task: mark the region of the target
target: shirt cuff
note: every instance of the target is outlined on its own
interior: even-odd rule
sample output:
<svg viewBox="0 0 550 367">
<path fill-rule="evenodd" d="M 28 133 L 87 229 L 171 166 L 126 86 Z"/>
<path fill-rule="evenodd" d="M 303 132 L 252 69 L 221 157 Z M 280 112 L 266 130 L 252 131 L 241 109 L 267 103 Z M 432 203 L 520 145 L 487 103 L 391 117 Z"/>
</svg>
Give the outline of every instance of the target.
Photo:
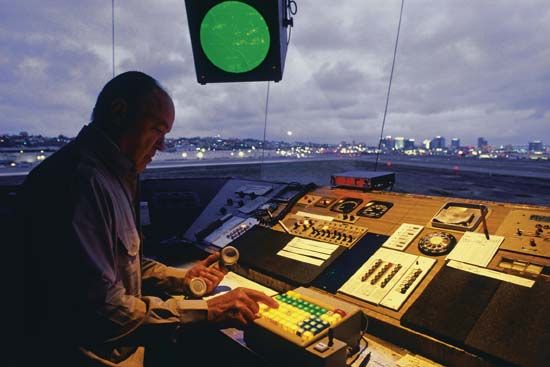
<svg viewBox="0 0 550 367">
<path fill-rule="evenodd" d="M 180 314 L 180 323 L 185 324 L 192 322 L 205 321 L 207 317 L 208 308 L 206 300 L 188 300 L 178 299 L 177 304 Z"/>
<path fill-rule="evenodd" d="M 185 281 L 185 276 L 188 270 L 172 267 L 167 267 L 165 271 L 165 276 L 172 280 L 172 291 L 183 294 L 187 293 L 187 287 Z"/>
</svg>

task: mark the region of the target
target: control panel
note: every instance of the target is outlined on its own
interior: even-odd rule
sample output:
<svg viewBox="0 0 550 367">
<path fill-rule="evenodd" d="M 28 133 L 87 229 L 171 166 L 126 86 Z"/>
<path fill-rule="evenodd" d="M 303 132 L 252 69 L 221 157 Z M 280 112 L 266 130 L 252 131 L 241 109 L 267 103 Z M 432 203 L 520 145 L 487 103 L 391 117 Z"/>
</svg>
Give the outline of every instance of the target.
<svg viewBox="0 0 550 367">
<path fill-rule="evenodd" d="M 237 179 L 230 179 L 218 192 L 201 214 L 187 230 L 184 236 L 187 240 L 201 245 L 212 246 L 216 248 L 221 248 L 230 243 L 254 226 L 259 224 L 264 225 L 270 225 L 284 215 L 286 210 L 290 209 L 294 202 L 301 196 L 304 186 L 260 181 Z"/>
<path fill-rule="evenodd" d="M 226 222 L 223 218 L 219 219 L 222 223 L 220 227 L 216 229 L 203 239 L 204 241 L 217 247 L 222 248 L 229 244 L 242 235 L 259 222 L 254 218 L 247 218 L 247 219 L 235 216 L 228 215 Z"/>
<path fill-rule="evenodd" d="M 418 225 L 406 223 L 403 223 L 386 241 L 382 246 L 389 248 L 402 251 L 406 249 L 411 242 L 415 239 L 424 227 L 422 225 Z"/>
<path fill-rule="evenodd" d="M 364 318 L 363 314 L 358 307 L 309 288 L 298 288 L 273 297 L 279 304 L 279 308 L 271 308 L 265 305 L 260 306 L 259 316 L 250 327 L 245 330 L 244 336 L 247 346 L 265 356 L 270 360 L 279 364 L 327 367 L 332 366 L 345 366 L 348 355 L 347 348 L 356 347 L 359 342 Z"/>
<path fill-rule="evenodd" d="M 288 215 L 284 218 L 283 223 L 290 234 L 301 237 L 343 246 L 349 248 L 356 244 L 359 239 L 367 232 L 367 227 L 360 226 L 334 219 L 334 217 L 317 215 L 301 212 L 297 213 Z"/>
<path fill-rule="evenodd" d="M 433 330 L 410 327 L 403 323 L 423 298 L 429 291 L 447 262 L 445 258 L 454 248 L 462 256 L 457 270 L 482 272 L 489 268 L 503 281 L 510 282 L 510 275 L 537 282 L 527 293 L 537 293 L 550 279 L 550 214 L 547 207 L 513 205 L 470 200 L 452 201 L 448 198 L 383 192 L 360 192 L 336 188 L 319 188 L 297 192 L 288 192 L 283 200 L 285 185 L 232 179 L 204 212 L 205 216 L 187 233 L 221 249 L 242 235 L 236 245 L 261 230 L 268 231 L 251 242 L 274 249 L 276 256 L 287 250 L 292 256 L 281 256 L 286 263 L 281 268 L 291 270 L 283 275 L 266 267 L 264 260 L 271 264 L 272 257 L 254 253 L 250 262 L 242 265 L 242 274 L 263 284 L 270 282 L 280 291 L 291 289 L 300 283 L 325 290 L 317 291 L 313 288 L 294 290 L 275 297 L 280 306 L 277 310 L 261 306 L 259 317 L 245 334 L 247 345 L 279 364 L 317 366 L 345 365 L 345 348 L 356 345 L 361 325 L 349 304 L 359 305 L 376 320 L 384 335 L 390 335 L 392 330 L 406 326 L 404 333 L 426 334 L 438 340 L 436 333 L 446 329 L 447 325 L 435 326 Z M 318 253 L 313 254 L 308 243 L 296 243 L 303 238 L 327 246 L 338 245 L 338 252 L 328 261 Z M 308 281 L 292 283 L 289 272 L 308 275 Z M 483 254 L 488 254 L 485 265 L 468 265 Z M 463 246 L 467 235 L 473 235 L 480 240 L 470 246 Z M 460 291 L 461 282 L 449 283 L 449 294 Z M 332 347 L 328 347 L 330 330 L 335 333 Z M 318 279 L 331 278 L 330 288 Z M 504 240 L 489 249 L 488 242 L 493 243 L 500 238 Z M 436 316 L 447 309 L 433 310 Z M 280 244 L 272 239 L 285 237 Z M 451 360 L 449 364 L 468 365 Z M 252 246 L 254 250 L 262 251 L 261 246 Z M 464 275 L 453 271 L 452 277 Z"/>
<path fill-rule="evenodd" d="M 506 237 L 506 239 L 501 246 L 502 249 L 533 255 L 550 258 L 550 214 L 547 212 L 527 210 L 512 210 L 506 217 L 498 230 L 500 234 Z"/>
<path fill-rule="evenodd" d="M 366 261 L 357 271 L 339 290 L 340 292 L 365 301 L 375 304 L 379 304 L 397 311 L 432 267 L 436 261 L 427 257 L 419 256 L 384 248 L 380 248 L 377 252 Z"/>
<path fill-rule="evenodd" d="M 304 296 L 300 293 L 293 291 L 288 291 L 285 293 L 273 297 L 279 303 L 279 308 L 270 308 L 264 304 L 260 304 L 259 318 L 258 323 L 270 329 L 276 328 L 279 333 L 287 337 L 292 341 L 301 346 L 307 345 L 316 337 L 323 334 L 325 330 L 332 326 L 336 326 L 347 314 L 344 310 L 333 308 L 329 305 L 320 305 L 318 301 Z"/>
</svg>

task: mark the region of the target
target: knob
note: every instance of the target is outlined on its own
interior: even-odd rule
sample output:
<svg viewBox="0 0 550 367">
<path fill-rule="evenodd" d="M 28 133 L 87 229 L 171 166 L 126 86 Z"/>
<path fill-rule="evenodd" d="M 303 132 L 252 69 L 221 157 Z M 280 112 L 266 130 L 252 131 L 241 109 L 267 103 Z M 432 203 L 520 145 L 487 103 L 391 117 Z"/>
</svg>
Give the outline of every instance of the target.
<svg viewBox="0 0 550 367">
<path fill-rule="evenodd" d="M 219 210 L 220 213 L 224 215 L 227 213 L 227 209 L 225 207 L 221 207 Z"/>
<path fill-rule="evenodd" d="M 536 247 L 537 244 L 536 243 L 534 239 L 531 239 L 529 244 L 531 245 L 529 246 Z"/>
<path fill-rule="evenodd" d="M 233 199 L 229 198 L 228 198 L 226 202 L 227 205 L 229 206 L 233 205 Z"/>
<path fill-rule="evenodd" d="M 517 235 L 521 236 L 522 234 L 522 230 L 519 228 L 517 228 L 516 233 Z"/>
<path fill-rule="evenodd" d="M 243 200 L 239 200 L 237 203 L 238 206 L 240 207 L 244 206 L 244 201 Z"/>
<path fill-rule="evenodd" d="M 237 191 L 237 195 L 241 198 L 244 198 L 245 195 L 244 192 L 240 191 L 238 193 Z"/>
<path fill-rule="evenodd" d="M 349 219 L 352 221 L 356 220 L 354 219 L 356 218 L 352 215 L 350 215 Z"/>
<path fill-rule="evenodd" d="M 348 219 L 348 215 L 347 214 L 343 214 L 343 219 L 346 220 Z"/>
<path fill-rule="evenodd" d="M 251 199 L 254 200 L 257 196 L 255 192 L 252 192 L 249 194 Z"/>
</svg>

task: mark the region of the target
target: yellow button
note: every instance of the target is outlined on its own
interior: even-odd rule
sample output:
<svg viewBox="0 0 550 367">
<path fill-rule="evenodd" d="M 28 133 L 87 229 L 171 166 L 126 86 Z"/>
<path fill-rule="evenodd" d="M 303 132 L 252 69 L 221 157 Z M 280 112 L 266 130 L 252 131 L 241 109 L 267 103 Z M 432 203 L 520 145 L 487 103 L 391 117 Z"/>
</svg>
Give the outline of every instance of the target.
<svg viewBox="0 0 550 367">
<path fill-rule="evenodd" d="M 301 340 L 302 338 L 302 341 L 306 342 L 312 339 L 313 339 L 314 336 L 312 332 L 308 331 L 305 331 L 302 335 Z"/>
</svg>

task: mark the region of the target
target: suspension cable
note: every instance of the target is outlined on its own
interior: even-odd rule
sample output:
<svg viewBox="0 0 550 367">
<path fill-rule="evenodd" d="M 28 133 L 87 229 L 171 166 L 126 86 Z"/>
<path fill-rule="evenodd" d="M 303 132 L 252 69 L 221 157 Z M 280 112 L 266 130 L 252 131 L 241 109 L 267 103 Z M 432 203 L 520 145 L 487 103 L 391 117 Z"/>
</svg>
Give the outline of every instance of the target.
<svg viewBox="0 0 550 367">
<path fill-rule="evenodd" d="M 398 27 L 395 44 L 392 64 L 390 76 L 387 93 L 385 107 L 381 129 L 379 142 L 377 151 L 375 164 L 374 171 L 378 170 L 377 169 L 378 163 L 381 147 L 382 140 L 385 124 L 389 101 L 394 70 L 397 50 L 400 32 L 404 2 L 404 0 L 401 1 L 401 6 Z"/>
<path fill-rule="evenodd" d="M 260 179 L 263 179 L 264 162 L 264 158 L 266 142 L 267 118 L 268 120 L 268 107 L 270 88 L 270 81 L 268 81 L 267 86 L 267 90 L 265 104 L 264 126 L 263 136 L 262 149 L 261 161 L 260 168 Z"/>
<path fill-rule="evenodd" d="M 115 3 L 114 5 L 115 0 L 112 0 L 112 69 L 113 79 L 115 76 Z"/>
</svg>

